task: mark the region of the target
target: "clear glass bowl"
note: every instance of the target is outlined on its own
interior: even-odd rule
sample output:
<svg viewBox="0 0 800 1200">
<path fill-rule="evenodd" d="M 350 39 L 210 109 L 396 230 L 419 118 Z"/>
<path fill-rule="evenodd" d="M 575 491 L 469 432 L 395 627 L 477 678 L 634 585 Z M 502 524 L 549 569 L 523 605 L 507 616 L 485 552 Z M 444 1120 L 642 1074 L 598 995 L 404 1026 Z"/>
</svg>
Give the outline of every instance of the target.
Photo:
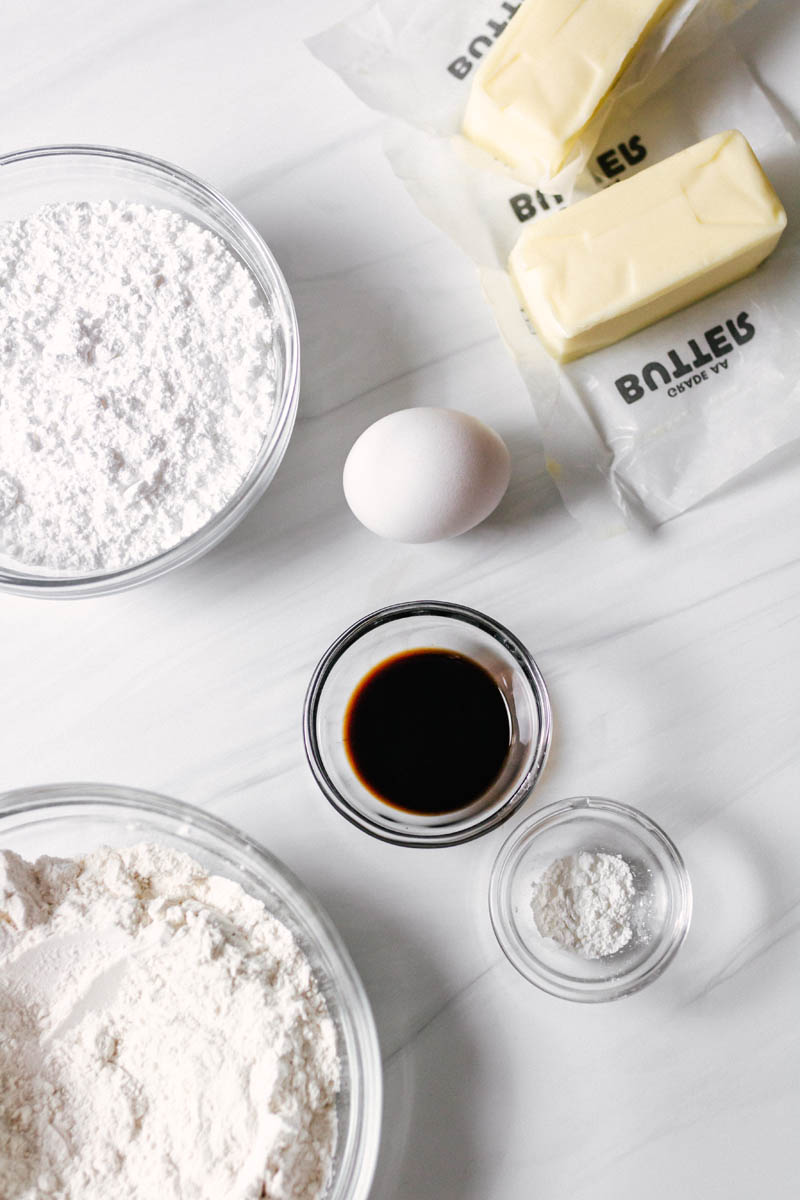
<svg viewBox="0 0 800 1200">
<path fill-rule="evenodd" d="M 186 852 L 210 870 L 233 880 L 258 899 L 290 929 L 307 957 L 337 1030 L 342 1079 L 338 1108 L 339 1134 L 331 1182 L 325 1200 L 366 1200 L 373 1177 L 379 1142 L 382 1098 L 382 1071 L 377 1037 L 367 997 L 344 944 L 326 913 L 287 868 L 257 843 L 210 814 L 159 795 L 118 787 L 88 784 L 69 784 L 22 789 L 0 795 L 0 849 L 13 850 L 29 859 L 42 855 L 76 856 L 103 845 L 118 847 L 150 839 Z"/>
<path fill-rule="evenodd" d="M 473 839 L 498 826 L 517 810 L 531 792 L 545 764 L 551 740 L 552 718 L 550 702 L 544 679 L 528 650 L 510 631 L 479 611 L 455 604 L 431 601 L 402 603 L 378 610 L 352 625 L 328 649 L 315 669 L 306 696 L 303 721 L 306 755 L 320 789 L 339 812 L 364 831 L 382 840 L 405 846 L 424 847 L 450 846 Z M 489 672 L 504 696 L 511 724 L 511 745 L 505 765 L 492 787 L 469 808 L 432 817 L 412 815 L 381 801 L 357 778 L 346 752 L 343 727 L 348 702 L 363 677 L 383 659 L 419 647 L 451 650 L 471 658 Z"/>
<path fill-rule="evenodd" d="M 489 901 L 491 921 L 502 950 L 516 969 L 532 983 L 550 994 L 573 1001 L 594 1002 L 613 1000 L 637 992 L 658 977 L 672 961 L 688 933 L 692 907 L 691 884 L 683 861 L 673 842 L 650 818 L 632 807 L 602 798 L 578 797 L 547 806 L 519 825 L 505 841 L 496 859 L 490 880 Z M 602 959 L 588 960 L 538 933 L 531 905 L 533 885 L 553 861 L 583 851 L 619 854 L 631 865 L 635 889 L 632 939 L 621 951 Z"/>
<path fill-rule="evenodd" d="M 274 476 L 287 447 L 296 416 L 299 391 L 299 339 L 296 315 L 286 281 L 262 238 L 230 202 L 212 188 L 177 167 L 143 155 L 109 147 L 83 145 L 42 147 L 0 156 L 0 223 L 20 219 L 47 203 L 108 199 L 133 201 L 174 210 L 216 233 L 250 272 L 267 310 L 276 321 L 275 349 L 278 375 L 276 404 L 259 453 L 243 483 L 220 512 L 188 538 L 146 562 L 129 567 L 82 575 L 30 566 L 0 554 L 0 588 L 22 595 L 44 597 L 83 597 L 116 592 L 153 579 L 206 553 L 232 530 L 261 497 Z"/>
</svg>

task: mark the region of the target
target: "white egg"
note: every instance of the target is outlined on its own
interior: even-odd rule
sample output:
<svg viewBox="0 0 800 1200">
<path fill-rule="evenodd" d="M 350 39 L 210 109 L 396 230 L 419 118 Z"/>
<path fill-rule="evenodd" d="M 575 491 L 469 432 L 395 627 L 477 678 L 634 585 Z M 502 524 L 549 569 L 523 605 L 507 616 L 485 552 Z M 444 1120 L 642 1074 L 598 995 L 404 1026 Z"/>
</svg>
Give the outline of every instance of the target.
<svg viewBox="0 0 800 1200">
<path fill-rule="evenodd" d="M 405 543 L 429 542 L 462 534 L 483 520 L 496 508 L 507 488 L 510 475 L 509 451 L 498 434 L 475 417 L 455 410 L 427 407 L 399 410 L 379 420 L 365 430 L 351 448 L 344 467 L 343 482 L 346 499 L 355 516 L 370 530 L 382 537 Z"/>
</svg>

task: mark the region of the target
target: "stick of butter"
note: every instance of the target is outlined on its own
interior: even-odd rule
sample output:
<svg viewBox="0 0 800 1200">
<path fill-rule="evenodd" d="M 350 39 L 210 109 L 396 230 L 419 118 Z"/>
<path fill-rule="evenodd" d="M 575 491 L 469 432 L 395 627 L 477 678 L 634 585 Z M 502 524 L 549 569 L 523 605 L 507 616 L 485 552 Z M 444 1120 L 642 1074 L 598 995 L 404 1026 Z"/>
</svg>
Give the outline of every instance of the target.
<svg viewBox="0 0 800 1200">
<path fill-rule="evenodd" d="M 565 163 L 569 153 L 650 30 L 671 7 L 675 0 L 526 0 L 476 71 L 464 117 L 462 130 L 469 139 L 535 182 L 555 175 Z"/>
<path fill-rule="evenodd" d="M 737 280 L 755 269 L 774 249 L 786 224 L 786 213 L 746 139 L 736 130 L 715 135 L 597 194 L 542 219 L 523 232 L 510 255 L 509 270 L 528 315 L 548 352 L 563 363 L 615 342 Z"/>
</svg>

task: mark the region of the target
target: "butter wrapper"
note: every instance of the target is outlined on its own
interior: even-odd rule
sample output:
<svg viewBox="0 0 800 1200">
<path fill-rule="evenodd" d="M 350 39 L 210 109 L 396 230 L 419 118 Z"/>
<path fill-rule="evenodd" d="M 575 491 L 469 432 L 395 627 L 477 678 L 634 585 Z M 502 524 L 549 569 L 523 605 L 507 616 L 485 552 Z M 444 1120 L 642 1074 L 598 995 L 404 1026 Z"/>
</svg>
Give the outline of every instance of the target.
<svg viewBox="0 0 800 1200">
<path fill-rule="evenodd" d="M 308 40 L 308 46 L 317 57 L 337 72 L 358 96 L 370 106 L 442 141 L 438 151 L 496 178 L 497 184 L 513 195 L 530 188 L 571 198 L 578 177 L 590 158 L 603 124 L 623 98 L 639 104 L 694 56 L 713 42 L 725 26 L 751 7 L 757 0 L 677 0 L 641 41 L 631 59 L 582 130 L 555 175 L 542 166 L 537 174 L 515 172 L 461 135 L 462 121 L 477 68 L 508 26 L 520 5 L 512 0 L 374 0 L 363 12 Z"/>
<path fill-rule="evenodd" d="M 492 263 L 485 244 L 472 243 L 471 252 L 482 264 L 483 287 L 504 338 L 515 357 L 534 404 L 550 472 L 568 509 L 591 533 L 612 534 L 637 517 L 654 526 L 678 515 L 779 447 L 800 436 L 800 149 L 733 48 L 724 42 L 688 66 L 670 84 L 635 111 L 620 109 L 604 130 L 592 160 L 587 187 L 609 185 L 725 128 L 738 128 L 747 137 L 786 210 L 789 221 L 775 252 L 753 273 L 617 343 L 561 366 L 546 353 L 525 317 L 505 266 L 508 237 L 495 228 L 496 255 Z"/>
</svg>

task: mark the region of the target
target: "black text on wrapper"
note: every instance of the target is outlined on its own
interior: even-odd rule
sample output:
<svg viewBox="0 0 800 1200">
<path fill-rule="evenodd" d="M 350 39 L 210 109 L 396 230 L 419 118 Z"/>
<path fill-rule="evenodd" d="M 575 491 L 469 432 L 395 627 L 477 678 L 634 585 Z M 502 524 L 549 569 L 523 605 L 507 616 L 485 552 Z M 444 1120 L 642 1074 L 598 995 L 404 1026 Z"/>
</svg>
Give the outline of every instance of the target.
<svg viewBox="0 0 800 1200">
<path fill-rule="evenodd" d="M 665 354 L 666 361 L 652 360 L 645 364 L 638 373 L 627 373 L 614 380 L 617 391 L 627 404 L 631 404 L 645 396 L 647 391 L 653 392 L 666 385 L 669 396 L 679 395 L 693 387 L 699 386 L 711 376 L 728 369 L 727 355 L 752 340 L 757 332 L 747 312 L 741 312 L 737 316 L 707 330 L 698 339 L 690 338 L 680 352 L 673 348 Z"/>
</svg>

